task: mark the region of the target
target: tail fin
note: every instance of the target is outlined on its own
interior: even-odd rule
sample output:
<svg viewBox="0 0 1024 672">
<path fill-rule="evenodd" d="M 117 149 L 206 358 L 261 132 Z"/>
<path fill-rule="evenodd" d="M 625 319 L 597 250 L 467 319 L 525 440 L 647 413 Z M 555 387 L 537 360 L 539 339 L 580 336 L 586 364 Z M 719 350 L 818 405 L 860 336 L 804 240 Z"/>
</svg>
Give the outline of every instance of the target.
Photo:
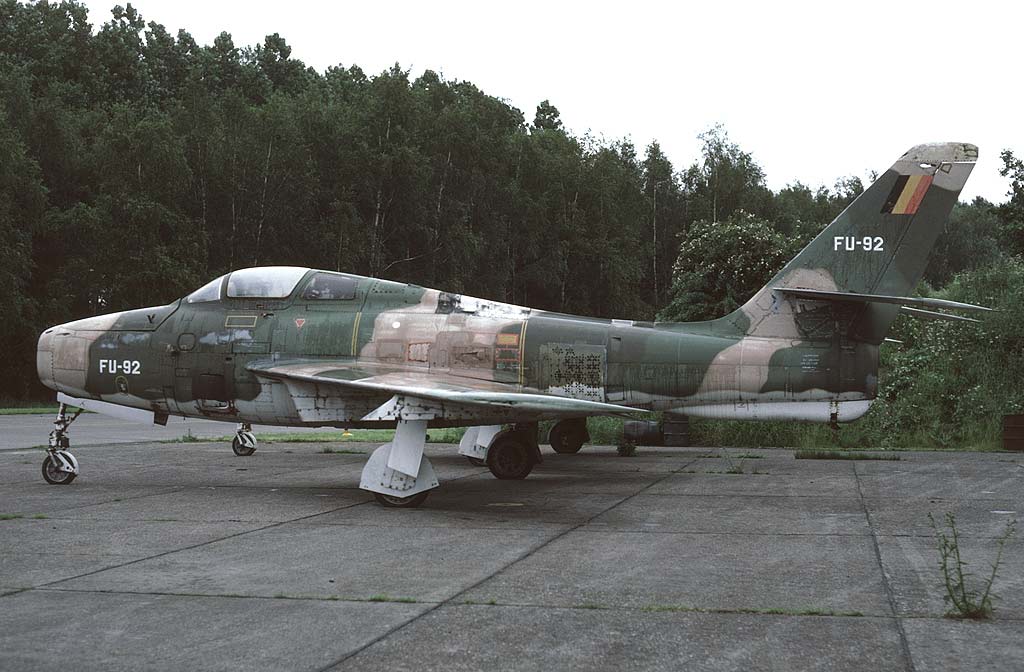
<svg viewBox="0 0 1024 672">
<path fill-rule="evenodd" d="M 850 338 L 875 344 L 881 343 L 901 309 L 897 302 L 874 302 L 869 295 L 884 295 L 891 298 L 910 296 L 923 275 L 929 255 L 978 157 L 978 147 L 964 143 L 918 144 L 898 160 L 739 310 L 724 318 L 747 335 L 804 339 L 831 338 L 837 326 Z M 839 303 L 808 293 L 776 291 L 785 288 L 814 290 L 862 295 L 861 302 L 842 302 L 844 325 L 838 326 L 832 307 Z"/>
</svg>

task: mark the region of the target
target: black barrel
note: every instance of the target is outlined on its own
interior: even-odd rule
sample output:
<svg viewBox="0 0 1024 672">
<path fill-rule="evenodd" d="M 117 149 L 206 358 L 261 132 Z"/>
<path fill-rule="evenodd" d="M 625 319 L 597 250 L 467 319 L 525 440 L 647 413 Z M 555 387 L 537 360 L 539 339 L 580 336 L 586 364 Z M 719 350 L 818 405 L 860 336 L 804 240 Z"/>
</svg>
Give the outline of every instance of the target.
<svg viewBox="0 0 1024 672">
<path fill-rule="evenodd" d="M 1003 449 L 1009 451 L 1024 451 L 1024 414 L 1017 414 L 1003 416 Z"/>
<path fill-rule="evenodd" d="M 624 422 L 623 431 L 624 441 L 635 445 L 648 446 L 658 446 L 662 445 L 662 438 L 659 423 L 655 421 L 631 420 Z"/>
</svg>

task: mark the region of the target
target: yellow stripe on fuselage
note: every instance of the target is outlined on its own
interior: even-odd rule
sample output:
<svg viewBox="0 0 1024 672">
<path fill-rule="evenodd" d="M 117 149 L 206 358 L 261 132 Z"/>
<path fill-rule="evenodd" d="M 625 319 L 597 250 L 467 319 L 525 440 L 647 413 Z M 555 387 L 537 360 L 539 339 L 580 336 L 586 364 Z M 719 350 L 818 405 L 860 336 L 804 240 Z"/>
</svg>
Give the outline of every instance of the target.
<svg viewBox="0 0 1024 672">
<path fill-rule="evenodd" d="M 521 389 L 524 384 L 525 350 L 525 336 L 527 328 L 528 320 L 524 319 L 522 324 L 519 342 L 519 385 Z"/>
<path fill-rule="evenodd" d="M 357 356 L 358 338 L 359 327 L 361 318 L 361 311 L 356 314 L 353 324 L 351 348 L 351 356 Z"/>
</svg>

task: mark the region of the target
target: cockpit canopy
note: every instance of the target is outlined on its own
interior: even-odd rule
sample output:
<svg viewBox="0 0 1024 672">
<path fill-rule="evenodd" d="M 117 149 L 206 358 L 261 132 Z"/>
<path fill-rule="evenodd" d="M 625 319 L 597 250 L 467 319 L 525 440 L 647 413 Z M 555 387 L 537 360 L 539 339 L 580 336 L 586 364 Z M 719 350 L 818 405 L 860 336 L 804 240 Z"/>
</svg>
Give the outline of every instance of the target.
<svg viewBox="0 0 1024 672">
<path fill-rule="evenodd" d="M 261 267 L 244 269 L 234 272 L 229 275 L 227 286 L 227 298 L 286 298 L 293 292 L 298 283 L 309 270 L 308 268 L 292 267 L 280 266 L 282 267 Z"/>
<path fill-rule="evenodd" d="M 226 286 L 226 297 L 236 299 L 281 299 L 289 297 L 311 269 L 299 267 L 278 266 L 246 268 L 223 275 L 207 283 L 187 296 L 184 300 L 190 304 L 219 301 Z M 337 301 L 350 301 L 355 299 L 359 277 L 333 271 L 317 271 L 311 274 L 301 293 L 301 300 L 306 301 L 332 300 Z"/>
<path fill-rule="evenodd" d="M 215 301 L 219 299 L 224 279 L 227 278 L 226 297 L 231 298 L 258 298 L 277 299 L 289 297 L 300 281 L 310 269 L 300 267 L 277 266 L 273 267 L 256 267 L 239 270 L 213 280 L 185 297 L 188 304 Z"/>
</svg>

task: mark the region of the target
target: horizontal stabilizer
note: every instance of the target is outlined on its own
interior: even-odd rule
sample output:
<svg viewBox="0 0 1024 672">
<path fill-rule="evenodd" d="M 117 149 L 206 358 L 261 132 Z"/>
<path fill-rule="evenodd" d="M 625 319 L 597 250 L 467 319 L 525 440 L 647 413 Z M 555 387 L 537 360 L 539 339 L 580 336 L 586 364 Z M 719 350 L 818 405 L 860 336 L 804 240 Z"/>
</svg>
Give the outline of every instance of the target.
<svg viewBox="0 0 1024 672">
<path fill-rule="evenodd" d="M 904 306 L 900 308 L 900 313 L 907 316 L 921 319 L 942 321 L 978 323 L 980 320 L 961 316 L 924 310 L 916 309 Z"/>
<path fill-rule="evenodd" d="M 784 287 L 774 287 L 774 291 L 793 297 L 821 301 L 830 301 L 897 304 L 903 306 L 914 306 L 926 308 L 939 308 L 972 311 L 991 311 L 991 308 L 976 305 L 941 299 L 917 297 L 906 297 L 832 291 Z"/>
</svg>

